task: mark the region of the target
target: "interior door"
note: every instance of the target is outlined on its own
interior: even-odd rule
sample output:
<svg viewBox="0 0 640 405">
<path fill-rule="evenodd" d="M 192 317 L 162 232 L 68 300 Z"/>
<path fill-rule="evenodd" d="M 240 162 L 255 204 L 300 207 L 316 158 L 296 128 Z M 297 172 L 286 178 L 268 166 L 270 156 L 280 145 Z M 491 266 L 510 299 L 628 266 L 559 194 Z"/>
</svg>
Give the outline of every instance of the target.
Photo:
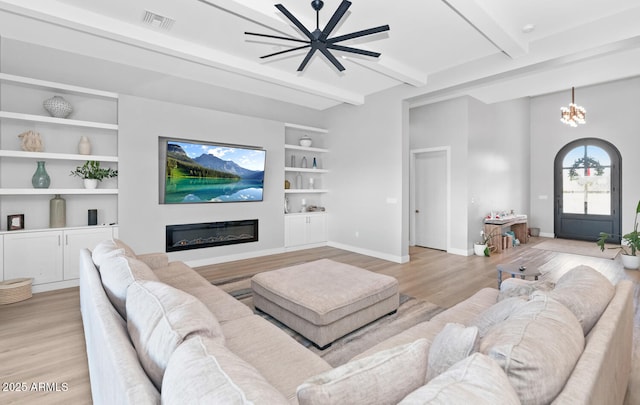
<svg viewBox="0 0 640 405">
<path fill-rule="evenodd" d="M 442 250 L 447 250 L 447 208 L 446 193 L 447 171 L 446 151 L 421 152 L 415 155 L 415 244 L 419 246 Z"/>
<path fill-rule="evenodd" d="M 554 205 L 554 230 L 556 237 L 561 238 L 595 241 L 600 233 L 620 234 L 621 225 L 620 204 L 620 188 L 621 180 L 619 151 L 611 144 L 598 138 L 585 138 L 570 143 L 561 149 L 555 158 Z M 619 243 L 620 237 L 611 238 L 610 242 Z"/>
</svg>

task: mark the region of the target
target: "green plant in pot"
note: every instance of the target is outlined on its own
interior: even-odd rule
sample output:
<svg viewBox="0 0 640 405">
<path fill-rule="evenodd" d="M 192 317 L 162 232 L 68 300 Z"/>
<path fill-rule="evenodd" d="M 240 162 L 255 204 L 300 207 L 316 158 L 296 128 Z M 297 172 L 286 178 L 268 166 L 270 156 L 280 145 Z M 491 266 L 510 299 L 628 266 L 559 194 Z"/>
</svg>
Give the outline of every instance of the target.
<svg viewBox="0 0 640 405">
<path fill-rule="evenodd" d="M 106 178 L 110 178 L 117 177 L 119 171 L 109 168 L 101 167 L 100 162 L 91 160 L 85 162 L 82 166 L 78 166 L 72 171 L 70 175 L 79 177 L 83 179 L 85 188 L 90 189 L 96 188 L 98 183 Z"/>
<path fill-rule="evenodd" d="M 481 242 L 474 242 L 474 253 L 479 256 L 483 255 L 489 257 L 492 250 L 494 250 L 494 246 L 488 245 L 491 241 L 492 237 L 496 235 L 496 231 L 492 231 L 490 234 L 486 234 L 483 229 L 480 232 L 481 238 Z"/>
<path fill-rule="evenodd" d="M 636 255 L 640 247 L 640 234 L 638 230 L 638 216 L 640 213 L 640 202 L 639 200 L 636 210 L 633 231 L 623 235 L 616 235 L 600 232 L 597 242 L 598 245 L 603 252 L 606 247 L 605 244 L 608 239 L 614 237 L 619 236 L 622 238 L 622 242 L 621 246 L 612 247 L 609 249 L 620 249 L 622 253 L 622 262 L 625 268 L 632 269 L 638 269 L 640 266 L 640 256 Z"/>
</svg>

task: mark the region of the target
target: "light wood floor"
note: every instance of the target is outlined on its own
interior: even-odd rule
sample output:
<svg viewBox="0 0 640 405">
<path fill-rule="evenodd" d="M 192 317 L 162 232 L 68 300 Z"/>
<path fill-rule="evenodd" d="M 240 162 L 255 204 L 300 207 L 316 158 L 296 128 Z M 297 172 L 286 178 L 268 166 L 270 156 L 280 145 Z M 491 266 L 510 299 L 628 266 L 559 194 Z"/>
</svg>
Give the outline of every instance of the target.
<svg viewBox="0 0 640 405">
<path fill-rule="evenodd" d="M 0 404 L 91 404 L 89 380 L 82 322 L 79 309 L 79 295 L 77 287 L 53 292 L 36 294 L 29 300 L 0 307 L 0 396 Z M 497 287 L 496 264 L 507 262 L 522 262 L 529 266 L 538 266 L 551 280 L 556 279 L 576 265 L 585 264 L 597 268 L 614 282 L 627 277 L 636 282 L 636 303 L 639 295 L 640 272 L 624 270 L 618 260 L 608 260 L 546 251 L 530 248 L 540 241 L 534 237 L 530 243 L 487 258 L 474 256 L 466 257 L 451 255 L 439 251 L 415 247 L 410 250 L 411 261 L 403 265 L 327 247 L 300 251 L 203 267 L 196 269 L 208 280 L 230 279 L 321 258 L 327 258 L 396 277 L 399 281 L 401 292 L 445 307 L 449 307 L 467 298 L 483 287 Z M 640 404 L 640 343 L 637 343 L 634 355 L 634 368 L 626 404 Z M 27 392 L 5 391 L 10 383 L 26 384 Z M 635 341 L 640 342 L 640 313 L 636 308 L 635 325 Z"/>
</svg>

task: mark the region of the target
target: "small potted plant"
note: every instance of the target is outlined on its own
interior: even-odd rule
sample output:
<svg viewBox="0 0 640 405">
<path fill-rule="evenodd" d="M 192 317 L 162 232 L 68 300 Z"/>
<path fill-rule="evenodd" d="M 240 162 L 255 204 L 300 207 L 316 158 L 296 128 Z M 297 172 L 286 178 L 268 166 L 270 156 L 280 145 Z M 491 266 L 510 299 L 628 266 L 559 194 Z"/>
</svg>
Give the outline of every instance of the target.
<svg viewBox="0 0 640 405">
<path fill-rule="evenodd" d="M 622 240 L 622 243 L 620 247 L 611 247 L 611 249 L 620 249 L 622 253 L 621 259 L 624 267 L 628 269 L 638 269 L 640 266 L 640 256 L 635 255 L 640 249 L 640 235 L 638 231 L 638 214 L 640 214 L 640 202 L 639 200 L 636 210 L 633 231 L 630 232 L 624 235 L 612 235 L 604 232 L 600 232 L 597 242 L 598 245 L 604 252 L 606 240 L 612 237 L 621 236 Z"/>
<path fill-rule="evenodd" d="M 110 168 L 105 168 L 100 166 L 100 162 L 91 160 L 85 162 L 82 166 L 78 166 L 72 171 L 70 175 L 79 177 L 84 180 L 84 187 L 88 189 L 96 189 L 98 182 L 99 182 L 106 178 L 116 177 L 118 175 L 118 171 Z"/>
<path fill-rule="evenodd" d="M 481 242 L 474 242 L 474 253 L 479 256 L 485 256 L 489 257 L 493 247 L 489 245 L 491 239 L 495 234 L 495 232 L 491 232 L 490 234 L 486 234 L 483 229 L 480 232 L 481 238 Z"/>
</svg>

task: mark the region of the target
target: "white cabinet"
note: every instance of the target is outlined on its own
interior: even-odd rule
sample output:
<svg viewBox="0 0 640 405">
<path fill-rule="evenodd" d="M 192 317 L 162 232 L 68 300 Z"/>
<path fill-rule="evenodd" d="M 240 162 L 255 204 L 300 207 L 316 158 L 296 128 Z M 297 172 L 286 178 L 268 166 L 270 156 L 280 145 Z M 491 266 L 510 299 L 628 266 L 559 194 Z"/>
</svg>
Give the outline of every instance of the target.
<svg viewBox="0 0 640 405">
<path fill-rule="evenodd" d="M 4 267 L 4 279 L 9 279 L 27 277 L 33 278 L 34 292 L 45 291 L 60 288 L 64 288 L 78 285 L 79 265 L 79 249 L 84 248 L 92 249 L 99 242 L 113 237 L 113 227 L 98 227 L 55 230 L 45 231 L 19 231 L 2 235 L 3 242 L 0 256 L 3 260 L 0 266 Z"/>
<path fill-rule="evenodd" d="M 327 238 L 326 225 L 326 215 L 323 213 L 302 213 L 300 214 L 291 214 L 285 216 L 285 246 L 288 247 L 319 244 L 326 242 Z"/>
<path fill-rule="evenodd" d="M 118 95 L 114 93 L 0 73 L 0 229 L 6 229 L 6 215 L 23 214 L 25 218 L 25 230 L 41 231 L 49 228 L 49 200 L 57 193 L 67 200 L 67 227 L 87 226 L 87 209 L 98 209 L 98 223 L 117 223 L 117 179 L 106 179 L 94 190 L 84 189 L 82 179 L 68 175 L 73 169 L 88 160 L 100 161 L 102 166 L 117 168 L 118 108 Z M 43 106 L 43 101 L 58 94 L 71 103 L 73 110 L 69 118 L 50 117 Z M 19 135 L 28 131 L 38 132 L 45 148 L 40 152 L 22 151 Z M 34 188 L 30 182 L 39 160 L 43 162 L 51 180 L 49 188 Z M 78 143 L 83 135 L 91 142 L 91 155 L 80 154 Z"/>
</svg>

